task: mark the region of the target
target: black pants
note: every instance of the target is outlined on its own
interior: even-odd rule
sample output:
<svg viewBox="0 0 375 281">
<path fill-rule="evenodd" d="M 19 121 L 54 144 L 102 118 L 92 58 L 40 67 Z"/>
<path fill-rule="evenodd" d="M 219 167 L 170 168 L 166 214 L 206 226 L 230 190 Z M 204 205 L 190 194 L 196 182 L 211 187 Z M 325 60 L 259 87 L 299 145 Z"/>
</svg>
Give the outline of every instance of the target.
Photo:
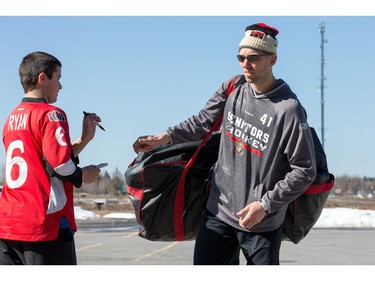
<svg viewBox="0 0 375 281">
<path fill-rule="evenodd" d="M 204 216 L 204 218 L 197 235 L 196 240 L 194 254 L 194 265 L 239 265 L 240 261 L 239 255 L 241 249 L 247 261 L 247 265 L 279 265 L 279 255 L 283 232 L 281 227 L 273 231 L 261 233 L 255 233 L 242 231 L 234 228 L 221 221 L 206 210 Z"/>
<path fill-rule="evenodd" d="M 51 241 L 41 242 L 35 242 L 19 241 L 0 239 L 0 265 L 76 265 L 77 263 L 74 240 L 73 234 L 71 233 L 69 228 L 60 229 L 57 239 Z"/>
</svg>

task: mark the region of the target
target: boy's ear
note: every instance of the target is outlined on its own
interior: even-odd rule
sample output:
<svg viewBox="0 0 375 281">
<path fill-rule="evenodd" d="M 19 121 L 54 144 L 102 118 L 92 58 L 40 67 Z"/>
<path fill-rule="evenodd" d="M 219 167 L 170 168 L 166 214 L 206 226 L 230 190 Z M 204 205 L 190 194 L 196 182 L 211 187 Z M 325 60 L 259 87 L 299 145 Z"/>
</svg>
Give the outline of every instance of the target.
<svg viewBox="0 0 375 281">
<path fill-rule="evenodd" d="M 43 72 L 39 74 L 38 79 L 38 83 L 42 85 L 44 85 L 45 82 L 47 78 L 46 74 Z"/>
</svg>

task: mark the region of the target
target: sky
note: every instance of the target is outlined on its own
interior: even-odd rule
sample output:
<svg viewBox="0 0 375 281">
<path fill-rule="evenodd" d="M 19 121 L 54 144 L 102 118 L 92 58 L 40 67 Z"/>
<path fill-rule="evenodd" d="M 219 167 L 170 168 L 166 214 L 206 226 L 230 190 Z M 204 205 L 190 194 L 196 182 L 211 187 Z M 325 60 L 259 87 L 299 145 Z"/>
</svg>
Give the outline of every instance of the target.
<svg viewBox="0 0 375 281">
<path fill-rule="evenodd" d="M 297 95 L 307 112 L 309 122 L 321 138 L 321 34 L 318 28 L 319 23 L 325 23 L 324 63 L 324 108 L 325 146 L 330 172 L 337 176 L 343 175 L 375 177 L 374 159 L 375 151 L 371 146 L 375 143 L 374 116 L 375 96 L 372 85 L 374 58 L 372 52 L 375 42 L 375 17 L 363 6 L 356 5 L 353 9 L 344 1 L 340 7 L 319 8 L 320 0 L 308 5 L 305 11 L 300 8 L 283 10 L 271 5 L 272 9 L 247 7 L 248 1 L 239 1 L 228 7 L 213 6 L 212 12 L 190 6 L 184 12 L 172 4 L 152 11 L 152 2 L 142 8 L 139 3 L 132 9 L 111 8 L 105 7 L 101 10 L 97 1 L 92 1 L 91 11 L 78 4 L 74 9 L 61 10 L 52 8 L 28 10 L 29 6 L 18 6 L 18 1 L 13 1 L 12 6 L 0 9 L 0 122 L 1 128 L 9 113 L 21 100 L 24 94 L 18 77 L 18 67 L 23 57 L 29 53 L 37 50 L 51 53 L 62 62 L 62 89 L 55 104 L 67 113 L 72 141 L 81 134 L 83 111 L 97 113 L 102 119 L 102 125 L 106 131 L 97 130 L 95 138 L 80 155 L 80 166 L 108 162 L 108 167 L 101 169 L 111 174 L 116 168 L 123 174 L 135 156 L 132 145 L 139 136 L 157 134 L 197 113 L 225 80 L 241 72 L 236 56 L 238 52 L 238 44 L 243 37 L 246 26 L 260 21 L 279 29 L 278 59 L 274 69 L 275 77 L 285 80 Z M 5 163 L 5 149 L 0 147 L 0 165 Z M 187 8 L 186 2 L 181 8 Z"/>
</svg>

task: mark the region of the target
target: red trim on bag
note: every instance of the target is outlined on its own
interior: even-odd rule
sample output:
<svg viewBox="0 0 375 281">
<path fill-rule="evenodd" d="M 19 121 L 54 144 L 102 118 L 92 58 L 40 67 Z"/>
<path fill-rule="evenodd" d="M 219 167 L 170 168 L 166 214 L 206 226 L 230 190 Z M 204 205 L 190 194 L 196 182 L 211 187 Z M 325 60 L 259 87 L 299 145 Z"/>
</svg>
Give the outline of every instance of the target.
<svg viewBox="0 0 375 281">
<path fill-rule="evenodd" d="M 136 161 L 136 158 L 134 158 L 132 162 L 129 164 L 128 168 L 132 167 Z"/>
<path fill-rule="evenodd" d="M 144 191 L 143 189 L 139 189 L 131 187 L 127 185 L 126 186 L 127 192 L 135 197 L 140 200 L 141 200 L 143 195 Z"/>
<path fill-rule="evenodd" d="M 184 193 L 185 181 L 185 177 L 186 176 L 182 175 L 178 185 L 177 188 L 175 197 L 174 208 L 174 214 L 173 214 L 175 237 L 176 241 L 184 241 L 185 234 L 184 229 L 183 217 L 184 201 Z"/>
<path fill-rule="evenodd" d="M 174 221 L 175 241 L 185 241 L 184 221 L 183 220 L 185 192 L 184 193 L 185 187 L 185 181 L 186 175 L 188 171 L 193 164 L 199 152 L 209 139 L 214 131 L 218 131 L 221 126 L 223 116 L 221 115 L 216 121 L 212 127 L 210 131 L 205 137 L 200 144 L 192 157 L 186 165 L 183 171 L 179 182 L 177 188 L 175 196 L 174 209 Z M 234 84 L 238 78 L 232 80 L 228 88 L 227 93 L 228 97 L 234 89 Z"/>
<path fill-rule="evenodd" d="M 172 162 L 161 164 L 151 164 L 145 167 L 144 168 L 142 174 L 142 178 L 143 184 L 144 186 L 144 176 L 145 170 L 149 168 L 160 167 L 164 167 L 176 165 L 184 165 L 188 163 L 187 159 L 182 161 L 178 161 Z"/>
<path fill-rule="evenodd" d="M 128 193 L 129 194 L 135 197 L 140 201 L 139 206 L 141 205 L 142 200 L 144 192 L 144 189 L 139 189 L 131 187 L 127 185 L 126 184 L 126 188 Z M 139 223 L 143 223 L 141 221 L 141 216 L 140 211 L 141 211 L 140 207 L 138 207 L 137 214 L 137 218 L 139 219 Z"/>
<path fill-rule="evenodd" d="M 214 125 L 210 131 L 205 137 L 199 145 L 195 152 L 189 161 L 186 165 L 183 171 L 176 191 L 174 209 L 174 223 L 175 237 L 176 241 L 184 241 L 185 239 L 184 223 L 183 218 L 184 213 L 185 185 L 185 181 L 186 175 L 190 168 L 193 164 L 199 152 L 209 139 L 211 137 L 212 133 L 217 126 L 218 123 L 221 123 L 221 120 L 218 120 Z"/>
<path fill-rule="evenodd" d="M 235 82 L 238 80 L 238 76 L 237 78 L 233 79 L 230 83 L 228 87 L 227 94 L 228 98 L 229 96 L 232 92 L 233 92 L 235 88 L 234 87 Z"/>
<path fill-rule="evenodd" d="M 329 174 L 330 178 L 330 180 L 329 182 L 318 185 L 312 185 L 302 194 L 310 195 L 322 193 L 328 191 L 329 191 L 333 188 L 334 184 L 334 176 L 331 174 Z"/>
</svg>

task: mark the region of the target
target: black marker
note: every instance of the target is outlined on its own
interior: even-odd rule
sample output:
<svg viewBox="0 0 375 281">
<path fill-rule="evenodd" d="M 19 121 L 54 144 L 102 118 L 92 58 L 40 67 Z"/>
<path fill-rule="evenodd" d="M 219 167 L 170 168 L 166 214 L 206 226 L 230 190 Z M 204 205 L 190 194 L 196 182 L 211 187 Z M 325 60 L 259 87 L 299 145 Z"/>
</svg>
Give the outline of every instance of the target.
<svg viewBox="0 0 375 281">
<path fill-rule="evenodd" d="M 98 122 L 93 119 L 93 120 L 98 127 L 104 131 L 106 130 L 98 123 Z M 84 111 L 83 110 L 83 114 L 86 116 L 90 116 L 92 119 L 91 115 Z"/>
</svg>

